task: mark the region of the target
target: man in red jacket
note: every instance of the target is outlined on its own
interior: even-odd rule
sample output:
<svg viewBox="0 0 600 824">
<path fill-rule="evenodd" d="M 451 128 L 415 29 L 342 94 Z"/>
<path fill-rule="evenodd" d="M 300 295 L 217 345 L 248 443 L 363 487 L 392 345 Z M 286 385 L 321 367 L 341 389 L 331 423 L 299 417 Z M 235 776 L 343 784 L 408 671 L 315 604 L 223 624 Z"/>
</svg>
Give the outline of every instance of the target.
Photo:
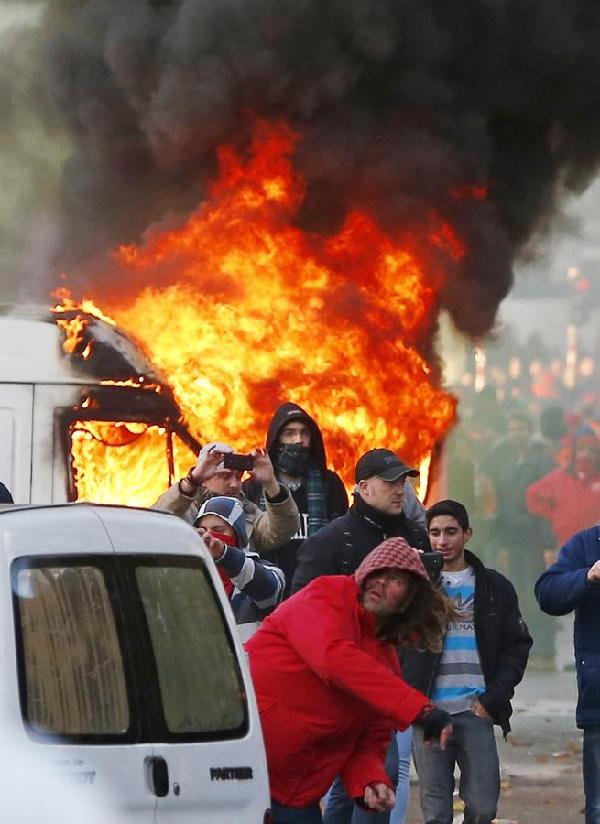
<svg viewBox="0 0 600 824">
<path fill-rule="evenodd" d="M 558 467 L 530 486 L 527 491 L 527 505 L 530 512 L 549 521 L 558 546 L 563 546 L 572 535 L 597 523 L 600 518 L 600 443 L 591 427 L 586 425 L 579 429 L 573 440 L 571 464 L 566 468 Z"/>
<path fill-rule="evenodd" d="M 438 739 L 443 749 L 452 731 L 450 717 L 401 679 L 396 644 L 412 644 L 439 651 L 447 619 L 446 601 L 432 586 L 418 553 L 401 538 L 387 539 L 367 555 L 353 576 L 324 576 L 316 579 L 277 608 L 246 645 L 265 739 L 275 824 L 315 824 L 322 821 L 319 801 L 339 774 L 350 796 L 367 808 L 382 812 L 392 808 L 396 798 L 384 765 L 385 752 L 394 729 L 404 729 L 414 722 L 423 724 L 425 740 Z"/>
</svg>

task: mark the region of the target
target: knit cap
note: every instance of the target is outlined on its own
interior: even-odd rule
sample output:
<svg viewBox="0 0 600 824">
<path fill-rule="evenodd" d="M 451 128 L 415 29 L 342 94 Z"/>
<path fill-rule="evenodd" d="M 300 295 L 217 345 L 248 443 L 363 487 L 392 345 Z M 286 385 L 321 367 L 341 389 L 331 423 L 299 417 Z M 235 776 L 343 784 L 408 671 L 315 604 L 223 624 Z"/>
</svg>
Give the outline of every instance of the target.
<svg viewBox="0 0 600 824">
<path fill-rule="evenodd" d="M 241 502 L 236 498 L 225 496 L 214 496 L 203 503 L 194 522 L 194 526 L 198 526 L 200 520 L 204 515 L 211 514 L 215 515 L 221 518 L 234 529 L 237 540 L 237 546 L 241 549 L 245 548 L 248 543 L 245 524 L 245 515 Z"/>
<path fill-rule="evenodd" d="M 359 588 L 363 586 L 365 579 L 374 572 L 392 568 L 402 571 L 412 573 L 423 578 L 429 582 L 429 577 L 422 562 L 418 551 L 409 546 L 405 539 L 400 537 L 394 537 L 385 540 L 371 551 L 364 559 L 353 575 Z"/>
</svg>

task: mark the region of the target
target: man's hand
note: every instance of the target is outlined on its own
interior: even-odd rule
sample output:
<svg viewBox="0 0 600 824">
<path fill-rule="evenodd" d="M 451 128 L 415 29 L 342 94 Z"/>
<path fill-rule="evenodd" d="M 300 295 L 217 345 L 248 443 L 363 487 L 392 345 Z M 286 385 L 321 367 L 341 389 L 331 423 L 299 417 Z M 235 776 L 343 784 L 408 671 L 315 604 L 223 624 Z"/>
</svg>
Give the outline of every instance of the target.
<svg viewBox="0 0 600 824">
<path fill-rule="evenodd" d="M 439 739 L 440 749 L 444 751 L 453 731 L 450 714 L 430 703 L 424 707 L 420 715 L 413 722 L 422 728 L 424 741 L 427 746 L 431 746 L 435 739 Z"/>
<path fill-rule="evenodd" d="M 221 558 L 224 554 L 227 547 L 223 541 L 213 536 L 207 531 L 203 531 L 199 530 L 202 538 L 213 559 L 215 561 Z"/>
<path fill-rule="evenodd" d="M 376 783 L 365 786 L 364 795 L 364 802 L 367 808 L 377 812 L 385 812 L 390 810 L 394 807 L 396 799 L 395 792 L 384 783 Z"/>
<path fill-rule="evenodd" d="M 191 471 L 190 474 L 194 482 L 199 485 L 210 479 L 217 473 L 219 465 L 222 463 L 224 452 L 213 447 L 203 454 L 201 451 L 196 464 Z M 230 448 L 226 451 L 232 451 Z"/>
<path fill-rule="evenodd" d="M 256 480 L 260 482 L 264 489 L 267 496 L 273 498 L 279 493 L 279 485 L 276 479 L 273 466 L 266 450 L 257 447 L 251 453 L 254 459 L 253 475 Z"/>
<path fill-rule="evenodd" d="M 491 716 L 480 701 L 476 698 L 472 706 L 472 710 L 473 714 L 483 719 L 492 720 Z"/>
<path fill-rule="evenodd" d="M 592 584 L 600 584 L 600 560 L 595 562 L 593 566 L 588 570 L 587 576 L 587 580 Z"/>
<path fill-rule="evenodd" d="M 556 549 L 545 549 L 543 552 L 543 559 L 545 568 L 547 568 L 556 562 L 558 553 Z"/>
<path fill-rule="evenodd" d="M 443 752 L 445 750 L 453 732 L 453 724 L 447 724 L 442 730 L 439 738 L 440 748 Z M 431 745 L 431 740 L 428 744 Z"/>
</svg>

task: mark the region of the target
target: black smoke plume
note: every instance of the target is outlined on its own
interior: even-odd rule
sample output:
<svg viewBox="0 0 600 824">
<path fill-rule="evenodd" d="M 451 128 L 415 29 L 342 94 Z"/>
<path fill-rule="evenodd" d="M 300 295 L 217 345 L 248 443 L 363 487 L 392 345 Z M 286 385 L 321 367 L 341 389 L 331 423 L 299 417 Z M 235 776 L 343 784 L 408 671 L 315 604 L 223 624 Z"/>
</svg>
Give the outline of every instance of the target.
<svg viewBox="0 0 600 824">
<path fill-rule="evenodd" d="M 492 327 L 498 304 L 511 288 L 513 262 L 534 234 L 548 224 L 565 190 L 582 190 L 596 172 L 600 153 L 600 3 L 588 0 L 175 0 L 168 2 L 141 0 L 72 0 L 51 4 L 44 72 L 49 94 L 74 140 L 74 150 L 63 175 L 63 265 L 71 267 L 118 242 L 135 241 L 151 222 L 182 217 L 197 204 L 215 168 L 215 146 L 233 141 L 243 148 L 250 137 L 248 111 L 267 117 L 284 117 L 302 136 L 295 162 L 307 179 L 309 191 L 299 220 L 309 229 L 329 233 L 355 204 L 368 209 L 387 230 L 425 226 L 432 209 L 450 221 L 469 249 L 466 259 L 448 279 L 440 298 L 462 330 L 477 336 Z M 487 189 L 486 199 L 468 195 L 474 189 Z"/>
</svg>

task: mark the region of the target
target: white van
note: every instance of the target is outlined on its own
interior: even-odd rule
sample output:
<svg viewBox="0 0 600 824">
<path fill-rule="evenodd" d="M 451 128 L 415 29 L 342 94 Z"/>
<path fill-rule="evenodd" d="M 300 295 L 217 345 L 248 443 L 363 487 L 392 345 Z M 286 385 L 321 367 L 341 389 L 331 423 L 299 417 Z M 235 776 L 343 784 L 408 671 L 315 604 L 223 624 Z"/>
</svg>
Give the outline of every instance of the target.
<svg viewBox="0 0 600 824">
<path fill-rule="evenodd" d="M 111 808 L 113 824 L 229 824 L 262 824 L 270 820 L 267 768 L 254 693 L 241 643 L 234 631 L 234 620 L 210 556 L 194 530 L 181 519 L 162 512 L 80 504 L 57 506 L 5 506 L 0 512 L 0 544 L 5 562 L 0 565 L 0 661 L 0 725 L 5 732 L 39 754 L 60 777 L 85 789 L 92 809 Z"/>
<path fill-rule="evenodd" d="M 24 307 L 0 314 L 0 481 L 8 487 L 16 503 L 58 503 L 80 500 L 132 506 L 148 506 L 194 463 L 200 445 L 182 422 L 181 412 L 166 381 L 132 341 L 107 322 L 81 311 L 54 313 Z"/>
</svg>

